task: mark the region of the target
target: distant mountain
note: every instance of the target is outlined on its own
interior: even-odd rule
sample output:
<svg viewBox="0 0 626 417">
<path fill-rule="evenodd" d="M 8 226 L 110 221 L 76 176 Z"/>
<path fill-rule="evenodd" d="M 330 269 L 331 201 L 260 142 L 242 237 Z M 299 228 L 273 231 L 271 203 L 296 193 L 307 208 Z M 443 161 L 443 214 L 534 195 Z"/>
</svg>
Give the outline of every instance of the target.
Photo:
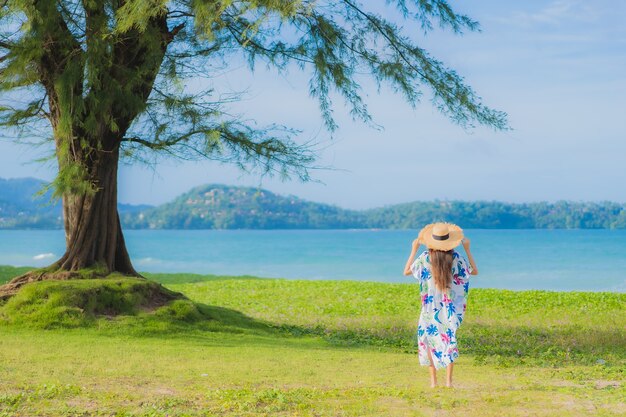
<svg viewBox="0 0 626 417">
<path fill-rule="evenodd" d="M 61 208 L 60 203 L 51 201 L 49 194 L 37 197 L 36 194 L 42 190 L 45 184 L 42 180 L 31 178 L 5 179 L 0 179 L 0 229 L 44 228 L 46 229 L 62 227 Z"/>
<path fill-rule="evenodd" d="M 351 228 L 416 229 L 434 221 L 447 221 L 457 223 L 465 228 L 514 229 L 526 228 L 581 229 L 598 228 L 626 229 L 626 205 L 609 202 L 596 203 L 572 202 L 510 204 L 499 202 L 477 201 L 470 202 L 456 201 L 413 202 L 360 211 L 342 209 L 332 205 L 310 202 L 294 196 L 282 196 L 258 188 L 217 185 L 205 185 L 193 189 L 170 202 L 157 207 L 119 204 L 120 215 L 124 227 L 134 229 L 340 229 Z M 35 179 L 0 180 L 0 229 L 39 228 L 62 228 L 61 209 L 59 203 L 49 203 L 49 197 L 33 198 L 34 194 L 41 189 L 44 183 Z"/>
<path fill-rule="evenodd" d="M 186 229 L 285 229 L 304 228 L 308 229 L 355 228 L 363 227 L 364 219 L 361 213 L 325 204 L 309 202 L 293 196 L 280 196 L 266 190 L 248 187 L 234 187 L 222 185 L 204 185 L 193 189 L 168 203 L 140 213 L 123 215 L 123 224 L 129 228 Z"/>
<path fill-rule="evenodd" d="M 62 210 L 60 201 L 53 201 L 49 193 L 42 195 L 37 195 L 44 187 L 46 183 L 42 180 L 31 178 L 5 179 L 0 178 L 0 229 L 55 229 L 63 227 Z M 121 215 L 129 213 L 135 213 L 147 210 L 153 207 L 148 205 L 139 205 L 119 204 L 118 208 Z"/>
<path fill-rule="evenodd" d="M 9 203 L 17 207 L 32 207 L 35 203 L 34 199 L 36 194 L 41 190 L 45 183 L 39 179 L 31 178 L 4 179 L 0 178 L 0 201 L 4 203 Z"/>
</svg>

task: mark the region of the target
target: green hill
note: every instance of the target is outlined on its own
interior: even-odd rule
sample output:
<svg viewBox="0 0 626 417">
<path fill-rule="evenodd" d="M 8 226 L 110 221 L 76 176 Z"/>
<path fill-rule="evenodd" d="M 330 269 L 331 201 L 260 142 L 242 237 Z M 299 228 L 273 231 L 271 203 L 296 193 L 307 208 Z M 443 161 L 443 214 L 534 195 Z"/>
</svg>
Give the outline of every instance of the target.
<svg viewBox="0 0 626 417">
<path fill-rule="evenodd" d="M 182 229 L 250 229 L 337 228 L 361 228 L 365 223 L 365 219 L 361 213 L 342 209 L 338 207 L 324 204 L 309 202 L 293 196 L 280 196 L 266 190 L 248 187 L 231 187 L 223 185 L 204 185 L 193 189 L 171 202 L 143 212 L 125 215 L 123 221 L 126 227 L 133 228 Z"/>
</svg>

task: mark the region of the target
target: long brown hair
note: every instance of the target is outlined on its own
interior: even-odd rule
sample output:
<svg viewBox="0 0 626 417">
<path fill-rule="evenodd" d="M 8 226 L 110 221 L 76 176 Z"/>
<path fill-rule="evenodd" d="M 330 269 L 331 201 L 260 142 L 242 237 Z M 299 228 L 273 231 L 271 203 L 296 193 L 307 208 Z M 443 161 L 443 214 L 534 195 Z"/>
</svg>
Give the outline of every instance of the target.
<svg viewBox="0 0 626 417">
<path fill-rule="evenodd" d="M 442 292 L 443 292 L 450 288 L 452 279 L 453 250 L 445 251 L 429 249 L 431 268 L 432 275 L 437 289 Z"/>
</svg>

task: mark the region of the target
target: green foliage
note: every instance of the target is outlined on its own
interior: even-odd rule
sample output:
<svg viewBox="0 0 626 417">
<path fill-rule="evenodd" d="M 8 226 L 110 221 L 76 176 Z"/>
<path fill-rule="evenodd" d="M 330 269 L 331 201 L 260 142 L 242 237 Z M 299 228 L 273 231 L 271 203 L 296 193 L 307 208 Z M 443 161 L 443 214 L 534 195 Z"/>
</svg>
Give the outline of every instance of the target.
<svg viewBox="0 0 626 417">
<path fill-rule="evenodd" d="M 319 100 L 321 113 L 329 132 L 336 129 L 331 96 L 343 97 L 353 117 L 369 123 L 371 119 L 358 78 L 365 73 L 380 86 L 388 85 L 414 107 L 427 89 L 434 106 L 464 128 L 479 124 L 506 130 L 506 114 L 489 108 L 455 71 L 450 69 L 418 45 L 401 27 L 419 25 L 425 33 L 438 26 L 458 34 L 479 29 L 478 22 L 454 11 L 447 1 L 398 0 L 386 2 L 384 15 L 373 12 L 360 0 L 264 0 L 260 1 L 158 0 L 117 1 L 109 0 L 38 2 L 11 0 L 2 4 L 0 16 L 0 96 L 7 105 L 0 106 L 0 126 L 17 131 L 21 137 L 38 137 L 55 143 L 59 174 L 53 185 L 58 195 L 94 193 L 99 187 L 96 166 L 122 149 L 122 156 L 148 162 L 154 161 L 153 151 L 187 159 L 204 158 L 233 163 L 243 169 L 257 169 L 264 173 L 308 179 L 316 157 L 313 145 L 294 141 L 297 132 L 278 125 L 258 126 L 232 114 L 227 104 L 240 97 L 228 91 L 213 91 L 208 82 L 200 92 L 186 87 L 186 80 L 215 77 L 231 60 L 243 56 L 252 70 L 259 61 L 280 72 L 301 69 L 310 77 L 309 94 Z M 27 97 L 19 102 L 12 98 Z"/>
<path fill-rule="evenodd" d="M 89 195 L 93 196 L 97 191 L 97 185 L 89 180 L 89 173 L 84 164 L 78 161 L 72 161 L 69 157 L 62 166 L 53 182 L 42 188 L 42 192 L 45 193 L 51 190 L 53 198 L 60 200 L 65 195 Z"/>
<path fill-rule="evenodd" d="M 430 222 L 443 220 L 459 224 L 466 228 L 487 228 L 492 229 L 505 228 L 572 229 L 579 228 L 586 229 L 605 228 L 610 229 L 623 228 L 626 224 L 623 220 L 626 216 L 626 205 L 609 202 L 596 203 L 590 202 L 575 202 L 561 201 L 554 203 L 541 202 L 516 204 L 497 202 L 477 201 L 473 202 L 453 201 L 436 201 L 434 202 L 417 202 L 402 204 L 364 211 L 368 227 L 393 228 L 402 229 L 419 227 Z"/>
</svg>

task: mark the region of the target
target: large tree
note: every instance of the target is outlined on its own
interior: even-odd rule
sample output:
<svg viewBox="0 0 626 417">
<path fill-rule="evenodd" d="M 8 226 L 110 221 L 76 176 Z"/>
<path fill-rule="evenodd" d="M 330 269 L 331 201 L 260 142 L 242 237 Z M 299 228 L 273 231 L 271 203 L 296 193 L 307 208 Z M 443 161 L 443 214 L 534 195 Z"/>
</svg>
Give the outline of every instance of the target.
<svg viewBox="0 0 626 417">
<path fill-rule="evenodd" d="M 446 0 L 391 0 L 374 2 L 358 0 L 221 0 L 2 0 L 0 19 L 0 121 L 6 132 L 17 132 L 16 139 L 37 137 L 53 142 L 59 174 L 50 186 L 63 201 L 66 242 L 66 253 L 44 274 L 23 277 L 21 282 L 90 269 L 104 275 L 115 271 L 137 276 L 127 252 L 117 210 L 117 182 L 119 158 L 146 160 L 153 152 L 186 158 L 207 158 L 274 173 L 306 179 L 315 160 L 315 151 L 297 140 L 297 132 L 278 126 L 260 127 L 230 114 L 227 104 L 238 97 L 211 90 L 210 78 L 234 60 L 245 58 L 252 70 L 260 62 L 278 71 L 301 70 L 310 76 L 309 93 L 319 101 L 322 119 L 330 133 L 337 128 L 332 113 L 331 97 L 343 97 L 356 120 L 371 121 L 358 80 L 365 75 L 403 95 L 409 105 L 417 105 L 425 89 L 434 105 L 454 122 L 466 127 L 479 124 L 499 129 L 507 128 L 506 114 L 487 107 L 461 77 L 425 51 L 401 25 L 412 27 L 411 34 L 426 34 L 437 26 L 459 34 L 480 29 L 476 21 L 454 11 Z M 195 88 L 185 87 L 189 79 L 194 81 Z"/>
</svg>

